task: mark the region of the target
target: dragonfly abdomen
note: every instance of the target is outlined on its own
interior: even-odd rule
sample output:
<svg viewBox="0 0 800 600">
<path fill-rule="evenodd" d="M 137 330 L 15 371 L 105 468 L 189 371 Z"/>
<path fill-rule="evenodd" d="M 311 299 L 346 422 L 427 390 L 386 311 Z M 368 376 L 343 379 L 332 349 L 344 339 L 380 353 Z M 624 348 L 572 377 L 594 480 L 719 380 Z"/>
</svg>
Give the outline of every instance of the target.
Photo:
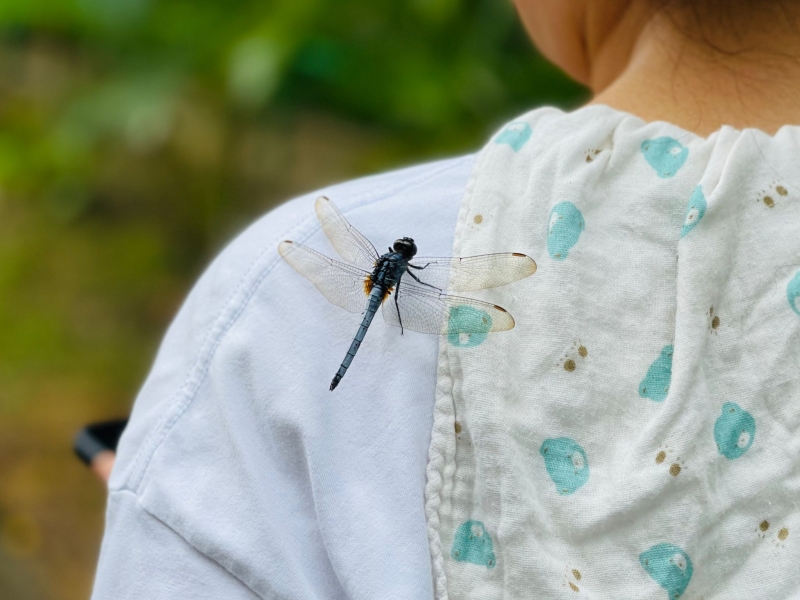
<svg viewBox="0 0 800 600">
<path fill-rule="evenodd" d="M 388 294 L 390 289 L 380 285 L 373 285 L 370 292 L 368 305 L 361 324 L 355 336 L 345 357 L 331 383 L 330 388 L 331 391 L 335 389 L 345 374 L 357 352 L 377 311 L 383 300 Z"/>
</svg>

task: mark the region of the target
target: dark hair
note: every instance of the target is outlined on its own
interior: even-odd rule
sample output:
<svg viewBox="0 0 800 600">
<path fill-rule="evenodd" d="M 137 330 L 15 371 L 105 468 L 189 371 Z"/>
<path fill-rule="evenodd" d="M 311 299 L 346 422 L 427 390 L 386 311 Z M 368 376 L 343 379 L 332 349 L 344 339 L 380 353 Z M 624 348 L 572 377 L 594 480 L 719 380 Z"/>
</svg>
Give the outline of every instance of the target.
<svg viewBox="0 0 800 600">
<path fill-rule="evenodd" d="M 757 10 L 772 6 L 791 4 L 793 3 L 785 0 L 651 0 L 654 4 L 661 8 L 668 8 L 689 9 L 697 14 L 720 15 L 727 15 L 746 14 L 750 11 Z"/>
<path fill-rule="evenodd" d="M 763 27 L 763 32 L 769 32 L 776 22 L 790 27 L 800 35 L 800 1 L 792 0 L 650 0 L 654 8 L 669 17 L 680 31 L 688 38 L 701 42 L 719 53 L 734 55 L 741 52 L 736 42 L 755 29 Z"/>
</svg>

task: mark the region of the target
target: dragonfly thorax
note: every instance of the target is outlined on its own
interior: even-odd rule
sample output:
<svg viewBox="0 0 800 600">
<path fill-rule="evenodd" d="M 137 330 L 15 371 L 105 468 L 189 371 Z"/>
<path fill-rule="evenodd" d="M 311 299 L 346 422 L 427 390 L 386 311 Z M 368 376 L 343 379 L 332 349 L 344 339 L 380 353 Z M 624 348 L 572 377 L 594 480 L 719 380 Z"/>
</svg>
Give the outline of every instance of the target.
<svg viewBox="0 0 800 600">
<path fill-rule="evenodd" d="M 408 260 L 399 252 L 389 252 L 380 257 L 370 278 L 372 283 L 386 289 L 396 286 L 408 267 Z"/>
</svg>

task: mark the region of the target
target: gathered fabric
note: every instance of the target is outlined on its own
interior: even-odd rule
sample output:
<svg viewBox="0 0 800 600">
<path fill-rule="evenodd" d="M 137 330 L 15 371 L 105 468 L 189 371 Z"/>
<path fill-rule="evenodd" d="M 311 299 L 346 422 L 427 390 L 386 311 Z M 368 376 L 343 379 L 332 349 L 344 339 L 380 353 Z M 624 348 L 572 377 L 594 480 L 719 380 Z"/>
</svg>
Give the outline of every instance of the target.
<svg viewBox="0 0 800 600">
<path fill-rule="evenodd" d="M 649 123 L 602 105 L 566 113 L 550 107 L 533 111 L 503 127 L 478 155 L 462 203 L 455 232 L 453 256 L 509 251 L 526 253 L 538 262 L 537 274 L 511 285 L 478 293 L 512 313 L 517 327 L 504 333 L 450 335 L 440 344 L 434 419 L 427 472 L 426 511 L 436 598 L 492 600 L 526 598 L 789 599 L 800 595 L 800 318 L 800 127 L 784 126 L 773 137 L 757 130 L 724 127 L 706 139 L 664 122 Z"/>
</svg>

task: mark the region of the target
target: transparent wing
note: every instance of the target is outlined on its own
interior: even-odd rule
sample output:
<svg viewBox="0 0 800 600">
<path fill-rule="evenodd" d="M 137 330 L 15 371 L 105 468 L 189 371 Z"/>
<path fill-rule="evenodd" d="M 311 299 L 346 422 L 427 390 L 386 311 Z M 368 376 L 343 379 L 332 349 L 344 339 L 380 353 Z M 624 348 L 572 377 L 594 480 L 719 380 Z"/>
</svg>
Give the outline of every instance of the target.
<svg viewBox="0 0 800 600">
<path fill-rule="evenodd" d="M 279 244 L 278 250 L 281 256 L 299 273 L 311 281 L 324 296 L 332 303 L 351 312 L 359 313 L 365 311 L 367 300 L 364 284 L 370 273 L 357 267 L 339 262 L 329 258 L 301 244 L 290 241 L 284 241 Z"/>
<path fill-rule="evenodd" d="M 513 317 L 502 307 L 474 299 L 444 294 L 411 281 L 404 275 L 397 288 L 383 301 L 383 315 L 387 323 L 397 327 L 401 325 L 398 315 L 398 308 L 403 328 L 423 333 L 455 335 L 485 334 L 490 332 L 510 330 L 515 324 Z M 394 295 L 399 292 L 396 303 Z"/>
<path fill-rule="evenodd" d="M 411 268 L 411 272 L 422 281 L 442 290 L 467 291 L 503 286 L 532 275 L 537 268 L 535 261 L 526 255 L 519 253 L 499 253 L 459 258 L 455 257 L 416 257 L 410 262 L 419 269 Z"/>
<path fill-rule="evenodd" d="M 380 255 L 370 241 L 350 224 L 335 205 L 326 196 L 321 196 L 316 200 L 315 207 L 316 213 L 324 231 L 334 248 L 343 259 L 365 269 L 372 270 Z"/>
</svg>

